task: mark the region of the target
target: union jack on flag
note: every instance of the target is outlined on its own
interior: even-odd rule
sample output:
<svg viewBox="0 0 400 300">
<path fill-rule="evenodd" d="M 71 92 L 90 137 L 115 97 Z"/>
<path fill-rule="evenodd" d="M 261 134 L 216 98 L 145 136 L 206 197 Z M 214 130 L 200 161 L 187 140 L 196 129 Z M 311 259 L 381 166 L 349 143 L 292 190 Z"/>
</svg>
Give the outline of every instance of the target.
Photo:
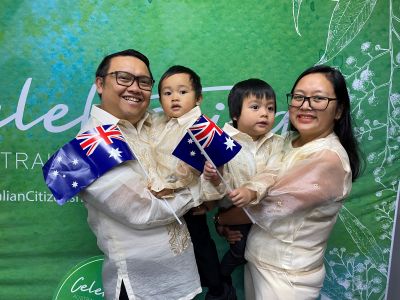
<svg viewBox="0 0 400 300">
<path fill-rule="evenodd" d="M 234 140 L 205 115 L 201 115 L 188 130 L 192 134 L 186 133 L 175 149 L 172 154 L 201 172 L 203 171 L 205 161 L 206 161 L 205 153 L 214 164 L 217 167 L 222 166 L 233 158 L 241 149 L 241 145 Z"/>
<path fill-rule="evenodd" d="M 199 141 L 201 145 L 205 148 L 209 146 L 213 140 L 215 134 L 218 134 L 220 137 L 223 133 L 223 130 L 220 128 L 206 116 L 204 115 L 197 121 L 201 120 L 200 121 L 199 123 L 195 122 L 189 129 L 192 133 L 195 138 Z"/>
<path fill-rule="evenodd" d="M 136 159 L 125 140 L 119 128 L 115 125 L 102 125 L 78 135 L 77 137 L 66 144 L 55 153 L 49 159 L 42 168 L 44 177 L 46 184 L 54 196 L 58 204 L 62 205 L 101 176 L 113 168 L 126 161 Z"/>
<path fill-rule="evenodd" d="M 107 125 L 103 127 L 100 126 L 88 131 L 78 135 L 76 138 L 78 140 L 84 140 L 79 144 L 83 150 L 89 148 L 85 155 L 89 156 L 92 154 L 99 145 L 99 144 L 103 142 L 107 145 L 113 144 L 113 139 L 117 139 L 123 141 L 124 141 L 122 134 L 117 125 Z"/>
</svg>

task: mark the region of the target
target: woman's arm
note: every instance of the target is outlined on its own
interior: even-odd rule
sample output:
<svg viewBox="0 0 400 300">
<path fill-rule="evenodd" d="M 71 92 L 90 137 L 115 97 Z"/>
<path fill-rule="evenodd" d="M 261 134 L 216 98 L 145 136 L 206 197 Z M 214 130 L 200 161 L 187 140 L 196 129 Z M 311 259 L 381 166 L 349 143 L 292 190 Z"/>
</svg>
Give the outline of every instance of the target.
<svg viewBox="0 0 400 300">
<path fill-rule="evenodd" d="M 255 219 L 257 223 L 261 222 L 266 223 L 271 222 L 275 219 L 285 217 L 312 207 L 316 207 L 327 202 L 340 201 L 350 192 L 351 186 L 351 171 L 345 166 L 337 153 L 330 150 L 322 150 L 299 160 L 281 176 L 277 180 L 275 184 L 268 189 L 266 195 L 258 205 L 248 207 L 248 210 Z"/>
<path fill-rule="evenodd" d="M 221 225 L 234 225 L 247 224 L 252 223 L 248 216 L 247 215 L 242 208 L 238 208 L 238 207 L 233 206 L 227 210 L 221 211 L 215 216 L 215 222 L 216 222 Z"/>
</svg>

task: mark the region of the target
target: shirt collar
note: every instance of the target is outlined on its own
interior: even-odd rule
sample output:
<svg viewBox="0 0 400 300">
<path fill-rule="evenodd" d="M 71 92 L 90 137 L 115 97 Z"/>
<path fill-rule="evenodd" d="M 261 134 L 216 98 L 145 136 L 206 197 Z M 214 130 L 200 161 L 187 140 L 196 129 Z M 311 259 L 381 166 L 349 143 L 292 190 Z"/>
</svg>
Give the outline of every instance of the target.
<svg viewBox="0 0 400 300">
<path fill-rule="evenodd" d="M 198 119 L 200 117 L 201 113 L 200 107 L 196 105 L 194 108 L 180 117 L 176 118 L 176 120 L 178 123 L 178 124 L 182 126 L 186 124 L 194 119 Z"/>
<path fill-rule="evenodd" d="M 91 111 L 91 116 L 97 120 L 102 124 L 112 124 L 114 125 L 118 123 L 119 121 L 119 119 L 101 108 L 100 109 L 100 105 L 93 105 Z"/>
<path fill-rule="evenodd" d="M 100 109 L 100 105 L 93 105 L 91 111 L 91 116 L 96 119 L 102 124 L 111 124 L 115 125 L 116 124 L 120 124 L 126 126 L 133 126 L 130 122 L 126 120 L 120 119 L 109 113 L 101 108 Z M 143 116 L 141 120 L 139 120 L 135 127 L 136 127 L 138 131 L 144 126 L 151 126 L 151 122 L 150 113 L 146 112 L 144 116 Z"/>
<path fill-rule="evenodd" d="M 231 123 L 225 123 L 224 127 L 223 128 L 223 129 L 228 135 L 232 137 L 233 136 L 240 134 L 244 134 L 241 132 L 236 128 L 231 125 Z"/>
</svg>

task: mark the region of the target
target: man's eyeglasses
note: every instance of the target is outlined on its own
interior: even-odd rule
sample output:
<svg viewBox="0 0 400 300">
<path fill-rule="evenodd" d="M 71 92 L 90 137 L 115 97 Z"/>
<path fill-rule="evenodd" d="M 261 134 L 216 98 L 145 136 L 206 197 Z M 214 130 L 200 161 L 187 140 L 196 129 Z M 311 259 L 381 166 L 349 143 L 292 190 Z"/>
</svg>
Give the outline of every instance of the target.
<svg viewBox="0 0 400 300">
<path fill-rule="evenodd" d="M 135 81 L 137 82 L 140 89 L 147 91 L 151 91 L 154 83 L 153 79 L 147 76 L 137 76 L 132 74 L 128 72 L 120 71 L 116 71 L 105 74 L 103 77 L 108 76 L 106 75 L 111 75 L 115 76 L 117 84 L 122 85 L 120 86 L 130 87 Z"/>
<path fill-rule="evenodd" d="M 322 111 L 326 109 L 331 101 L 334 101 L 338 99 L 336 98 L 332 98 L 321 96 L 310 96 L 310 97 L 299 94 L 293 94 L 289 93 L 285 96 L 287 96 L 287 104 L 291 107 L 299 108 L 303 105 L 305 101 L 308 101 L 309 106 L 313 109 L 316 110 Z"/>
</svg>

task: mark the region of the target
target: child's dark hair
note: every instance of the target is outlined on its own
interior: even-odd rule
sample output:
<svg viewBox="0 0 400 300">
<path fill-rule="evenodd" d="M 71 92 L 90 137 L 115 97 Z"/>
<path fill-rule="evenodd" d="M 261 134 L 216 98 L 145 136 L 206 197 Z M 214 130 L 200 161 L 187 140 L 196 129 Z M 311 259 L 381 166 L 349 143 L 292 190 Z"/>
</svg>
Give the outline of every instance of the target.
<svg viewBox="0 0 400 300">
<path fill-rule="evenodd" d="M 258 99 L 273 99 L 275 106 L 275 113 L 276 111 L 276 96 L 274 91 L 272 87 L 266 82 L 260 79 L 252 78 L 236 83 L 231 90 L 228 96 L 228 104 L 230 116 L 233 126 L 237 129 L 237 120 L 240 116 L 242 109 L 243 100 L 247 97 L 254 96 Z"/>
<path fill-rule="evenodd" d="M 201 80 L 199 76 L 191 69 L 187 67 L 179 65 L 176 65 L 169 67 L 161 77 L 159 81 L 158 88 L 158 93 L 161 100 L 161 87 L 163 80 L 173 75 L 178 74 L 187 74 L 189 75 L 193 90 L 194 90 L 196 99 L 198 99 L 202 94 L 202 89 Z"/>
<path fill-rule="evenodd" d="M 320 73 L 326 77 L 332 85 L 337 99 L 338 107 L 342 107 L 342 112 L 340 118 L 335 121 L 334 128 L 333 130 L 338 137 L 342 145 L 348 154 L 350 165 L 352 172 L 352 180 L 354 181 L 360 174 L 363 167 L 357 140 L 354 135 L 352 125 L 352 121 L 350 111 L 350 99 L 346 84 L 345 79 L 340 71 L 332 67 L 324 65 L 319 65 L 308 68 L 298 77 L 293 86 L 291 92 L 292 93 L 300 80 L 307 75 L 311 74 Z M 290 122 L 289 126 L 290 130 L 297 131 L 297 130 Z"/>
</svg>

